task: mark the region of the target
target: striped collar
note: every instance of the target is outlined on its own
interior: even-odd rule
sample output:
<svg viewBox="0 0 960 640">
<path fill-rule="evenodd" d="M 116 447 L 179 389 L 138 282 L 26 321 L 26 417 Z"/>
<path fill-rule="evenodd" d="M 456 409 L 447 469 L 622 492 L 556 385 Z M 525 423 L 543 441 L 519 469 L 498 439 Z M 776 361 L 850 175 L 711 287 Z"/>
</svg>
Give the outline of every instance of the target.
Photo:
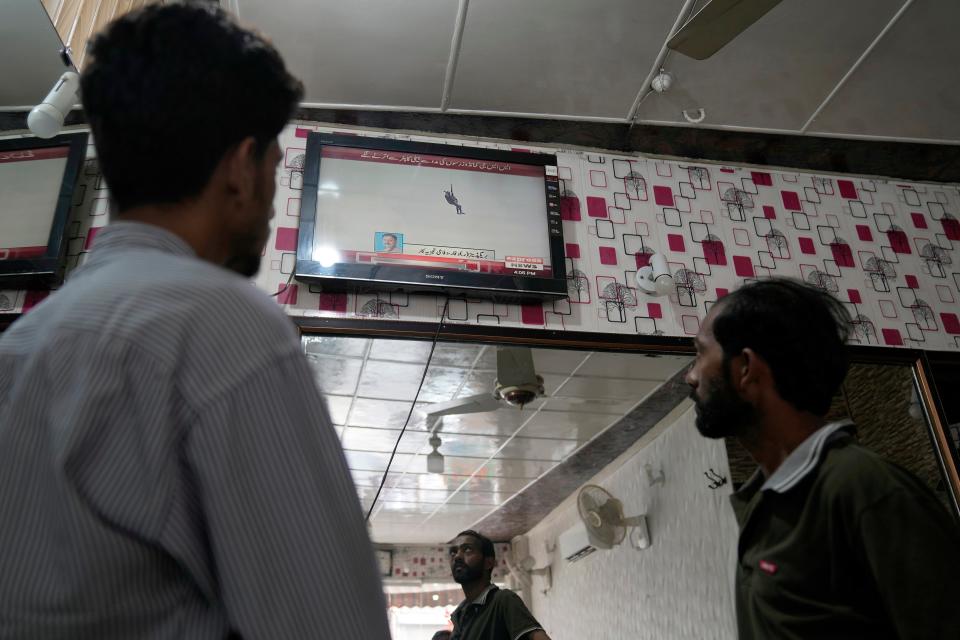
<svg viewBox="0 0 960 640">
<path fill-rule="evenodd" d="M 193 249 L 179 236 L 158 226 L 134 221 L 119 221 L 110 224 L 99 231 L 94 241 L 92 254 L 96 256 L 117 251 L 125 251 L 133 249 L 152 249 L 171 254 L 190 256 L 196 255 Z"/>
<path fill-rule="evenodd" d="M 774 472 L 763 484 L 760 489 L 783 493 L 790 490 L 812 471 L 816 468 L 820 461 L 823 450 L 826 444 L 849 433 L 852 422 L 847 420 L 826 424 L 810 436 L 794 449 Z M 762 473 L 758 468 L 757 473 Z"/>
</svg>

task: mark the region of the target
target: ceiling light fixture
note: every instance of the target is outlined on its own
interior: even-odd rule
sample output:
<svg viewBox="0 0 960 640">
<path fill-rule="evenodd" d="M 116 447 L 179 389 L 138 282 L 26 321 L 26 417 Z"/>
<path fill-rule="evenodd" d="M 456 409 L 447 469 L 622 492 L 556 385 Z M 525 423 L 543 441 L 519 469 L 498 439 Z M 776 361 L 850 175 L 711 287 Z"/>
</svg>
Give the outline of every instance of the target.
<svg viewBox="0 0 960 640">
<path fill-rule="evenodd" d="M 427 472 L 434 474 L 442 474 L 444 471 L 444 457 L 438 450 L 442 443 L 440 437 L 435 434 L 429 439 L 429 444 L 432 446 L 433 450 L 427 457 Z"/>
</svg>

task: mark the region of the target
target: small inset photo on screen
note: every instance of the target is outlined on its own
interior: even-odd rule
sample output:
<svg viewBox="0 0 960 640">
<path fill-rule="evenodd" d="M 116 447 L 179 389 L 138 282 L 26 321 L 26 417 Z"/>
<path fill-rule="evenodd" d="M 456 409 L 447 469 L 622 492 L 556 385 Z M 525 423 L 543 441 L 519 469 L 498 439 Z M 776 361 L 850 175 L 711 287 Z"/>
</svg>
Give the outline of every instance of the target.
<svg viewBox="0 0 960 640">
<path fill-rule="evenodd" d="M 390 232 L 375 232 L 374 249 L 378 253 L 403 253 L 404 236 L 402 233 Z"/>
</svg>

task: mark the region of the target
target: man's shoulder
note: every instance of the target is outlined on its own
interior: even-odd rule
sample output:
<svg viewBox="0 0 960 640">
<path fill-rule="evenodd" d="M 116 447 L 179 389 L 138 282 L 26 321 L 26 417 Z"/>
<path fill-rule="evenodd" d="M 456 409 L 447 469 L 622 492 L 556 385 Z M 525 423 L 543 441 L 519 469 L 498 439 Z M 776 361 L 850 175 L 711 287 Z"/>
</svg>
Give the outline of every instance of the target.
<svg viewBox="0 0 960 640">
<path fill-rule="evenodd" d="M 831 447 L 825 453 L 818 475 L 819 485 L 828 498 L 832 498 L 855 502 L 862 506 L 880 500 L 894 492 L 903 491 L 915 494 L 929 494 L 930 490 L 922 481 L 909 471 L 856 443 L 849 439 Z"/>
</svg>

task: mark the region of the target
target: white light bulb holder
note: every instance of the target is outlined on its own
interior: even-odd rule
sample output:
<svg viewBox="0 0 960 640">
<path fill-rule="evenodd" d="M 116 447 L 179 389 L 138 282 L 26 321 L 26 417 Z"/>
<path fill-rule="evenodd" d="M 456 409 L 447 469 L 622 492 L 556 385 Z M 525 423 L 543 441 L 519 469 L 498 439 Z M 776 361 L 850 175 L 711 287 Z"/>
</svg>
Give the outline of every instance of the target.
<svg viewBox="0 0 960 640">
<path fill-rule="evenodd" d="M 663 93 L 667 91 L 671 88 L 673 81 L 673 77 L 671 73 L 662 70 L 651 80 L 651 88 L 658 93 Z"/>
<path fill-rule="evenodd" d="M 79 75 L 73 71 L 68 71 L 62 74 L 44 100 L 30 111 L 27 121 L 29 130 L 35 135 L 41 138 L 52 138 L 59 133 L 63 125 L 65 118 L 76 102 L 79 85 Z"/>
<path fill-rule="evenodd" d="M 648 265 L 639 269 L 636 274 L 636 282 L 639 290 L 652 297 L 660 297 L 668 295 L 674 289 L 674 280 L 664 255 L 655 253 L 650 256 Z"/>
</svg>

